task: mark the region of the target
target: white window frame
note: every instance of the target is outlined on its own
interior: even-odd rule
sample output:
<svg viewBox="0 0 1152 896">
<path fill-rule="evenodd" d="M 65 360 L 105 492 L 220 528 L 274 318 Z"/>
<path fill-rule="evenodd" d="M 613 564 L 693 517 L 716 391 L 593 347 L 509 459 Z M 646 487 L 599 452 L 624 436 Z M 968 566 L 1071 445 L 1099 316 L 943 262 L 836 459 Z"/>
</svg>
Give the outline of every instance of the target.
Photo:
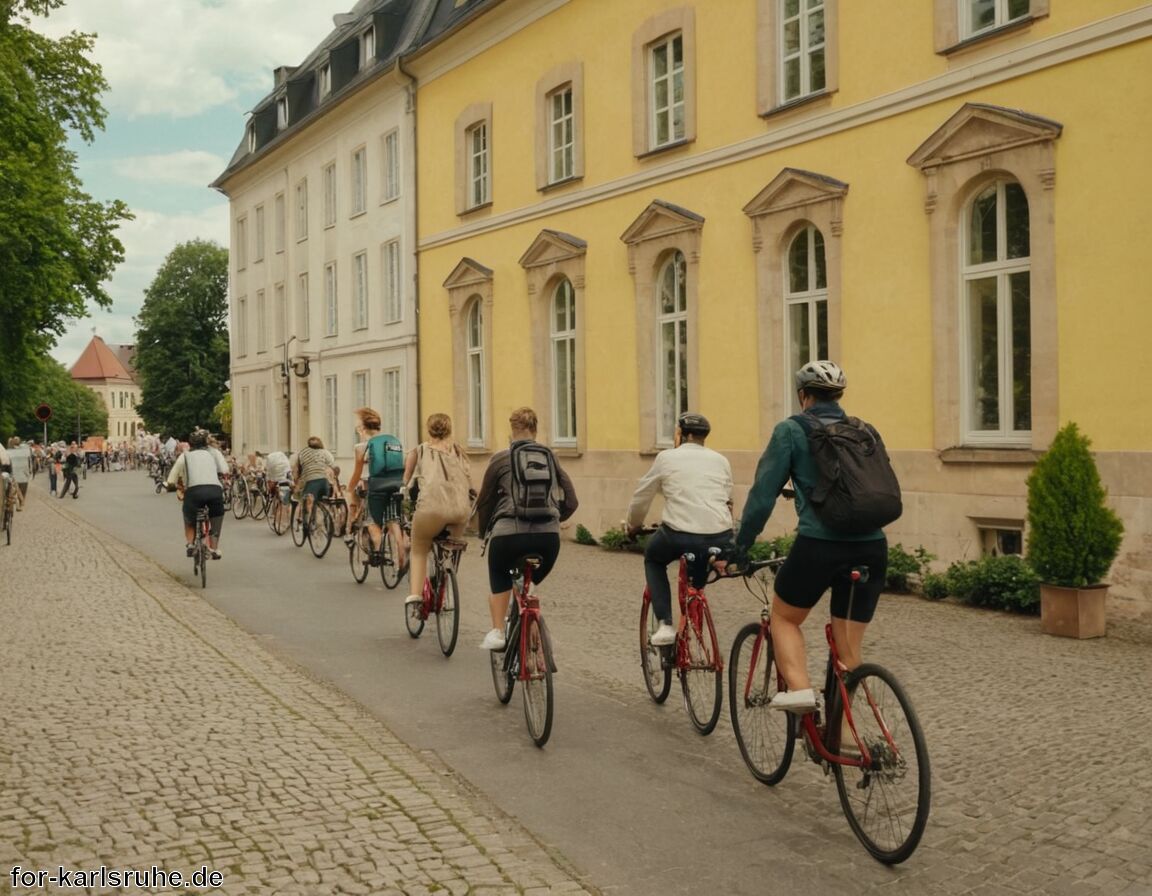
<svg viewBox="0 0 1152 896">
<path fill-rule="evenodd" d="M 808 223 L 797 230 L 787 242 L 782 260 L 784 313 L 783 327 L 785 368 L 782 374 L 786 387 L 785 404 L 791 407 L 791 414 L 800 412 L 793 379 L 794 372 L 810 361 L 828 357 L 830 341 L 827 242 L 822 232 L 815 225 Z M 809 288 L 793 290 L 791 277 L 791 254 L 796 243 L 803 235 L 807 235 L 806 270 Z M 808 342 L 801 352 L 793 337 L 792 312 L 795 307 L 803 307 L 807 318 Z M 820 287 L 817 277 L 817 236 L 819 236 L 824 256 L 824 285 Z M 823 313 L 823 351 L 821 350 L 820 329 L 821 310 Z"/>
<path fill-rule="evenodd" d="M 367 370 L 358 370 L 353 372 L 353 403 L 356 408 L 366 407 L 370 406 L 370 372 Z"/>
<path fill-rule="evenodd" d="M 339 418 L 338 395 L 338 379 L 336 375 L 324 376 L 325 447 L 334 455 L 338 453 L 339 447 Z"/>
<path fill-rule="evenodd" d="M 247 215 L 242 215 L 236 219 L 236 238 L 235 242 L 236 250 L 236 267 L 237 271 L 246 269 L 248 261 L 247 232 Z"/>
<path fill-rule="evenodd" d="M 367 166 L 366 147 L 362 146 L 353 151 L 351 158 L 351 204 L 350 217 L 355 217 L 366 212 L 367 205 Z"/>
<path fill-rule="evenodd" d="M 324 228 L 335 227 L 337 215 L 337 197 L 336 164 L 333 160 L 323 168 L 322 176 L 324 199 Z"/>
<path fill-rule="evenodd" d="M 382 136 L 382 202 L 391 201 L 399 197 L 401 193 L 399 147 L 399 130 L 392 130 Z"/>
<path fill-rule="evenodd" d="M 383 370 L 383 391 L 380 406 L 381 423 L 383 432 L 395 435 L 402 440 L 403 418 L 403 381 L 402 370 L 398 367 Z"/>
<path fill-rule="evenodd" d="M 331 94 L 331 67 L 329 63 L 324 63 L 318 69 L 317 78 L 318 98 L 322 100 Z"/>
<path fill-rule="evenodd" d="M 284 192 L 278 192 L 274 198 L 274 254 L 280 254 L 285 251 L 286 231 L 286 204 Z"/>
<path fill-rule="evenodd" d="M 1031 446 L 1034 421 L 1035 386 L 1029 373 L 1031 421 L 1029 430 L 1014 429 L 1014 391 L 1012 346 L 1012 298 L 1010 277 L 1027 273 L 1031 303 L 1032 256 L 1007 259 L 1007 240 L 1005 188 L 1009 183 L 1022 187 L 1015 179 L 1001 178 L 976 190 L 962 208 L 960 226 L 960 292 L 959 303 L 961 318 L 959 331 L 961 372 L 961 429 L 965 445 Z M 997 396 L 1000 424 L 996 430 L 976 428 L 974 370 L 970 284 L 991 279 L 996 281 L 997 329 Z M 977 265 L 970 262 L 970 221 L 974 203 L 992 187 L 996 189 L 996 216 L 997 258 Z M 1032 326 L 1029 320 L 1029 354 L 1032 349 Z M 1029 201 L 1029 217 L 1032 209 Z M 1029 239 L 1031 245 L 1031 225 Z"/>
<path fill-rule="evenodd" d="M 299 319 L 296 324 L 296 329 L 301 341 L 308 341 L 310 337 L 310 312 L 309 275 L 306 271 L 298 274 L 297 283 L 297 298 Z"/>
<path fill-rule="evenodd" d="M 556 183 L 576 177 L 576 140 L 575 91 L 572 83 L 567 83 L 548 94 L 546 99 L 548 111 L 548 159 L 549 183 Z M 562 105 L 557 106 L 558 100 Z"/>
<path fill-rule="evenodd" d="M 246 141 L 247 151 L 252 154 L 256 149 L 256 137 L 254 123 L 250 122 L 247 126 L 246 131 Z"/>
<path fill-rule="evenodd" d="M 552 439 L 554 445 L 565 447 L 576 447 L 578 438 L 577 389 L 577 358 L 576 293 L 571 281 L 565 277 L 558 281 L 552 292 L 550 305 L 551 384 L 553 432 Z M 560 373 L 563 368 L 567 373 L 566 381 L 561 380 Z M 564 321 L 560 321 L 562 309 Z"/>
<path fill-rule="evenodd" d="M 470 304 L 465 313 L 466 359 L 467 381 L 467 441 L 470 446 L 483 447 L 485 430 L 485 414 L 487 385 L 485 376 L 484 317 L 482 302 L 477 297 Z"/>
<path fill-rule="evenodd" d="M 777 47 L 779 96 L 778 101 L 781 105 L 799 101 L 809 96 L 823 93 L 827 88 L 828 49 L 828 11 L 823 0 L 795 0 L 798 9 L 794 15 L 788 16 L 787 5 L 791 0 L 779 0 L 778 14 Z M 797 91 L 789 95 L 787 83 L 787 68 L 794 59 L 798 63 L 799 73 Z M 812 60 L 818 54 L 823 62 L 824 82 L 818 87 L 812 84 Z M 811 18 L 818 14 L 822 23 L 822 37 L 819 43 L 811 44 Z M 786 47 L 786 33 L 792 23 L 796 24 L 798 44 L 796 50 L 790 53 Z"/>
<path fill-rule="evenodd" d="M 1010 16 L 1010 6 L 1014 0 L 989 0 L 993 7 L 993 20 L 991 24 L 977 28 L 974 22 L 975 4 L 980 0 L 958 0 L 957 9 L 959 17 L 959 32 L 961 40 L 976 38 L 1000 28 L 1032 18 L 1032 4 L 1029 0 L 1025 0 L 1026 10 L 1022 13 L 1015 16 Z"/>
<path fill-rule="evenodd" d="M 338 309 L 338 296 L 337 263 L 333 261 L 325 264 L 324 273 L 325 317 L 325 337 L 337 337 L 339 320 Z"/>
<path fill-rule="evenodd" d="M 353 311 L 354 329 L 367 329 L 369 316 L 368 305 L 368 275 L 367 252 L 360 252 L 353 256 L 352 262 L 353 274 Z"/>
<path fill-rule="evenodd" d="M 257 353 L 263 353 L 267 351 L 268 345 L 267 306 L 266 291 L 262 289 L 256 292 L 256 305 Z"/>
<path fill-rule="evenodd" d="M 685 89 L 686 63 L 683 34 L 678 31 L 665 36 L 648 47 L 649 96 L 649 147 L 654 150 L 684 142 L 687 138 L 687 113 Z M 662 50 L 667 56 L 667 66 L 664 75 L 657 75 L 657 56 Z M 658 97 L 659 87 L 663 84 L 666 89 L 666 102 L 660 106 Z M 662 119 L 667 126 L 667 137 L 662 140 L 658 137 Z M 677 48 L 680 56 L 679 66 L 674 62 Z M 679 118 L 679 128 L 677 129 L 677 114 Z M 679 100 L 674 99 L 678 90 Z"/>
<path fill-rule="evenodd" d="M 375 32 L 374 26 L 370 26 L 360 34 L 360 68 L 363 69 L 371 65 L 374 60 L 376 51 Z"/>
<path fill-rule="evenodd" d="M 491 161 L 489 125 L 487 120 L 478 122 L 467 129 L 465 134 L 468 178 L 467 185 L 468 208 L 477 208 L 491 203 Z"/>
<path fill-rule="evenodd" d="M 247 317 L 248 313 L 247 300 L 247 296 L 241 296 L 237 299 L 236 312 L 236 357 L 246 357 L 248 352 L 248 334 Z"/>
<path fill-rule="evenodd" d="M 289 122 L 289 109 L 287 97 L 281 97 L 276 99 L 277 129 L 282 130 L 288 126 Z"/>
<path fill-rule="evenodd" d="M 688 327 L 689 320 L 688 307 L 687 262 L 682 251 L 674 250 L 661 264 L 657 275 L 653 300 L 655 304 L 657 359 L 657 446 L 672 446 L 676 421 L 681 414 L 687 411 L 689 385 L 687 381 L 689 364 L 687 356 L 689 340 Z M 666 272 L 672 268 L 676 309 L 665 313 L 662 308 L 662 294 Z M 665 358 L 670 337 L 675 359 L 674 382 L 668 383 L 665 367 Z"/>
<path fill-rule="evenodd" d="M 265 209 L 263 204 L 259 204 L 254 211 L 254 232 L 255 239 L 254 262 L 263 262 L 265 255 Z"/>
<path fill-rule="evenodd" d="M 295 184 L 295 235 L 298 243 L 308 238 L 308 185 L 307 178 L 303 178 Z"/>
<path fill-rule="evenodd" d="M 401 321 L 403 316 L 401 281 L 401 259 L 399 238 L 384 242 L 381 249 L 383 319 L 385 323 L 395 323 Z"/>
</svg>

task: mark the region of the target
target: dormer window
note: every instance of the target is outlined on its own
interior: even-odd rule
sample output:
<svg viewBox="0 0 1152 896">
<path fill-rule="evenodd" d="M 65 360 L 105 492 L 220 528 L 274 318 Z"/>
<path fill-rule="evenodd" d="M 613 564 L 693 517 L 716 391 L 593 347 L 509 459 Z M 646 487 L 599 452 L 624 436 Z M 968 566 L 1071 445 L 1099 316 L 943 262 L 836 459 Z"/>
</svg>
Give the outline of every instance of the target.
<svg viewBox="0 0 1152 896">
<path fill-rule="evenodd" d="M 319 68 L 318 75 L 318 90 L 319 98 L 323 99 L 329 95 L 331 91 L 331 68 L 329 64 L 325 63 Z"/>
<path fill-rule="evenodd" d="M 289 119 L 288 101 L 286 97 L 281 97 L 276 101 L 277 121 L 277 128 L 281 130 L 287 127 Z"/>
<path fill-rule="evenodd" d="M 256 138 L 254 126 L 254 123 L 250 122 L 247 127 L 246 132 L 246 144 L 248 152 L 254 152 L 256 148 Z"/>
<path fill-rule="evenodd" d="M 374 59 L 376 54 L 375 41 L 375 31 L 374 26 L 367 28 L 361 35 L 360 40 L 360 66 L 362 69 L 368 67 Z"/>
</svg>

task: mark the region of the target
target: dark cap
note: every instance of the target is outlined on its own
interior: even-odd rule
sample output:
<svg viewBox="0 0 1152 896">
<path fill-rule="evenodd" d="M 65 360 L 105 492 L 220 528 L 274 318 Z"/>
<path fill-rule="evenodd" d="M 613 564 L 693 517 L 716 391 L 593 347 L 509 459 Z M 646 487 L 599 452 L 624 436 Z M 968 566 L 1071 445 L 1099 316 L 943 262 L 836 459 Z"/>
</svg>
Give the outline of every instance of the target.
<svg viewBox="0 0 1152 896">
<path fill-rule="evenodd" d="M 694 434 L 706 436 L 709 434 L 711 429 L 709 421 L 703 416 L 699 414 L 689 413 L 685 413 L 680 416 L 677 421 L 677 425 L 683 434 Z"/>
</svg>

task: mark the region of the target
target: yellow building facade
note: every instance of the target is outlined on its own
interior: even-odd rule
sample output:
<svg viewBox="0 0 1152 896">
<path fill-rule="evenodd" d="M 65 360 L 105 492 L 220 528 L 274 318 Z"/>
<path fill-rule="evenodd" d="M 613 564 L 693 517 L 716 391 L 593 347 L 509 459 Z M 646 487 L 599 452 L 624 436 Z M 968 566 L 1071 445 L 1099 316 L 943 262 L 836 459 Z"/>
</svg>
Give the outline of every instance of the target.
<svg viewBox="0 0 1152 896">
<path fill-rule="evenodd" d="M 1019 549 L 1024 537 L 1025 477 L 1060 425 L 1073 420 L 1091 437 L 1111 500 L 1127 529 L 1113 577 L 1119 613 L 1152 616 L 1152 422 L 1132 399 L 1152 370 L 1140 343 L 1152 320 L 1141 250 L 1148 232 L 1152 133 L 1152 5 L 1116 0 L 935 0 L 931 3 L 854 4 L 839 0 L 710 0 L 696 4 L 646 0 L 508 0 L 483 3 L 403 61 L 417 85 L 417 223 L 421 408 L 448 411 L 477 462 L 506 443 L 508 412 L 532 404 L 581 497 L 579 520 L 597 535 L 621 520 L 637 479 L 671 438 L 671 420 L 684 408 L 707 414 L 714 428 L 709 444 L 732 459 L 740 507 L 774 422 L 793 411 L 790 372 L 810 357 L 831 356 L 848 371 L 847 408 L 882 431 L 905 489 L 905 515 L 889 529 L 890 542 L 924 546 L 945 561 Z M 786 532 L 796 520 L 781 507 L 766 533 Z"/>
</svg>

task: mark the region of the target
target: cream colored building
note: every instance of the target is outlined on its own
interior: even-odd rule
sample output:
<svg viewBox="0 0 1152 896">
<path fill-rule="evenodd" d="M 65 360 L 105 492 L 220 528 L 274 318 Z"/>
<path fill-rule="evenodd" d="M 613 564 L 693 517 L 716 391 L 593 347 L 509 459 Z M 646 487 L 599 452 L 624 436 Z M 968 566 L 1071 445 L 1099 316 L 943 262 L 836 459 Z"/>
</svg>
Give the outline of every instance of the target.
<svg viewBox="0 0 1152 896">
<path fill-rule="evenodd" d="M 108 432 L 103 434 L 111 446 L 135 445 L 137 433 L 144 432 L 143 423 L 136 410 L 139 388 L 133 373 L 132 360 L 135 354 L 133 345 L 107 345 L 101 337 L 94 335 L 69 372 L 73 380 L 86 386 L 100 397 L 108 412 Z"/>
</svg>

